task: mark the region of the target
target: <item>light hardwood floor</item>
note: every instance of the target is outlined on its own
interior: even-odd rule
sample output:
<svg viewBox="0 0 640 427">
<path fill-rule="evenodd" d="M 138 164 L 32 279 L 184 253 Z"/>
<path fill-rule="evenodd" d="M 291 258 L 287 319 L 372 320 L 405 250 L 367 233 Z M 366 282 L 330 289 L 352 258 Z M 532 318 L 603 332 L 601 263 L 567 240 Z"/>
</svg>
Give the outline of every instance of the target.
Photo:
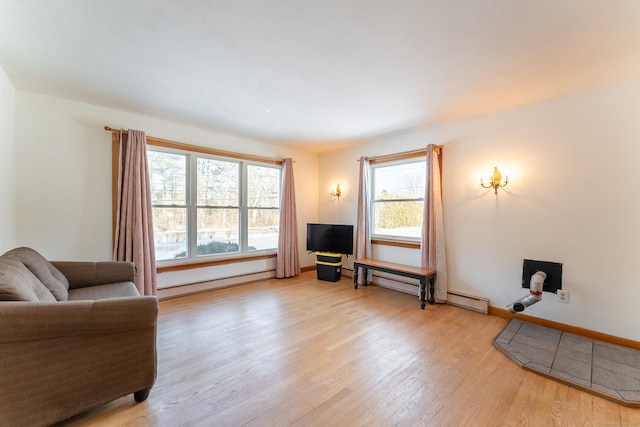
<svg viewBox="0 0 640 427">
<path fill-rule="evenodd" d="M 428 306 L 421 311 L 417 297 L 376 286 L 354 288 L 347 278 L 335 283 L 315 280 L 315 272 L 304 273 L 298 278 L 266 281 L 161 301 L 158 329 L 158 379 L 147 401 L 136 405 L 130 395 L 61 423 L 66 426 L 466 426 L 640 426 L 640 410 L 625 407 L 520 369 L 492 346 L 491 341 L 508 322 L 504 319 L 445 305 Z"/>
</svg>

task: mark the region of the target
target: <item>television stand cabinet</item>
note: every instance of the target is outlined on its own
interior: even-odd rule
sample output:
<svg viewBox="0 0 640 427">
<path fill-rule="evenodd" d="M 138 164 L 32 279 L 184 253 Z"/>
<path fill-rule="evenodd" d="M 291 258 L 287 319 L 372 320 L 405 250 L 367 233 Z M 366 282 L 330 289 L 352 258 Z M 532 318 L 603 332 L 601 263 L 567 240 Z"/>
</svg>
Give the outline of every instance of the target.
<svg viewBox="0 0 640 427">
<path fill-rule="evenodd" d="M 363 267 L 364 281 L 364 285 L 367 286 L 368 270 L 377 270 L 387 273 L 394 274 L 419 280 L 419 295 L 421 308 L 424 310 L 427 299 L 430 304 L 434 304 L 434 286 L 436 271 L 431 269 L 411 266 L 366 258 L 354 259 L 354 272 L 353 276 L 354 282 L 354 288 L 358 290 L 358 273 L 359 267 Z M 429 294 L 427 298 L 426 286 L 427 280 L 429 283 Z"/>
</svg>

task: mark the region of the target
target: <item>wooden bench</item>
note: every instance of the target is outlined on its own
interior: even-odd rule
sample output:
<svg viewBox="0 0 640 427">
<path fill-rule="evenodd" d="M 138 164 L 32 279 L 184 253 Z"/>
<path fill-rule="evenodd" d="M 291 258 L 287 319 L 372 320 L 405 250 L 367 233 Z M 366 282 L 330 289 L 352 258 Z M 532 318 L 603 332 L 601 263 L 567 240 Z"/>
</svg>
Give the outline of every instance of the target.
<svg viewBox="0 0 640 427">
<path fill-rule="evenodd" d="M 354 282 L 354 288 L 358 289 L 358 273 L 359 267 L 363 267 L 364 281 L 364 285 L 367 286 L 368 270 L 376 270 L 388 273 L 416 279 L 420 281 L 419 292 L 420 304 L 422 309 L 424 309 L 427 301 L 432 305 L 434 302 L 434 286 L 436 271 L 431 269 L 417 267 L 401 264 L 382 261 L 366 258 L 354 259 L 354 272 L 353 276 Z M 426 284 L 429 280 L 429 295 L 427 299 L 426 285 Z"/>
</svg>

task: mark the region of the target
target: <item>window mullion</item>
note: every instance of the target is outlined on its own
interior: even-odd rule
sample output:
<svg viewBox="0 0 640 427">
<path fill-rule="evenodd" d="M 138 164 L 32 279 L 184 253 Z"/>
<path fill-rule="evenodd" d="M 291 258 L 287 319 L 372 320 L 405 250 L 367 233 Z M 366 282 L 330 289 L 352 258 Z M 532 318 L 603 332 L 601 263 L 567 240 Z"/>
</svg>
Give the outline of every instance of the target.
<svg viewBox="0 0 640 427">
<path fill-rule="evenodd" d="M 187 204 L 188 214 L 187 221 L 189 256 L 190 259 L 195 260 L 197 257 L 197 224 L 197 200 L 198 202 L 197 193 L 197 156 L 191 152 L 188 156 L 187 175 L 189 177 L 188 181 L 188 196 Z"/>
<path fill-rule="evenodd" d="M 247 197 L 248 190 L 248 181 L 247 177 L 248 173 L 247 162 L 241 162 L 240 166 L 241 170 L 239 183 L 241 191 L 240 192 L 239 208 L 240 230 L 240 240 L 239 238 L 241 252 L 248 252 L 248 195 Z"/>
<path fill-rule="evenodd" d="M 377 203 L 396 202 L 407 202 L 420 201 L 424 201 L 424 198 L 420 197 L 422 198 L 408 198 L 400 199 L 402 198 L 394 199 L 379 199 L 373 200 L 373 203 Z"/>
</svg>

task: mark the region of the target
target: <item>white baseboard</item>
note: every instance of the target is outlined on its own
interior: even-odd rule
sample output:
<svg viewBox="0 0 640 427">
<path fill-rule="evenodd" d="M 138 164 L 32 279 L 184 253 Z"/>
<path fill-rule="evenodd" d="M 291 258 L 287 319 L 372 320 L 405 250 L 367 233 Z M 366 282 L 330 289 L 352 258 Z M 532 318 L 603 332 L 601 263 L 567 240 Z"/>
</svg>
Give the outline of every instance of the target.
<svg viewBox="0 0 640 427">
<path fill-rule="evenodd" d="M 460 293 L 455 291 L 451 291 L 447 293 L 447 302 L 448 304 L 475 311 L 485 314 L 488 314 L 489 308 L 489 300 L 485 298 L 478 297 Z"/>
<path fill-rule="evenodd" d="M 197 283 L 162 288 L 157 290 L 157 295 L 160 300 L 201 292 L 232 286 L 239 285 L 256 281 L 269 279 L 275 277 L 275 270 L 249 274 L 218 279 Z"/>
<path fill-rule="evenodd" d="M 467 309 L 485 314 L 489 313 L 489 300 L 485 298 L 465 294 L 455 291 L 449 291 L 447 294 L 447 303 L 458 307 Z M 389 275 L 372 274 L 372 283 L 376 285 L 402 292 L 413 295 L 418 295 L 418 288 L 419 284 L 417 280 L 413 284 Z M 351 277 L 353 277 L 353 270 L 349 270 L 343 269 L 343 273 L 346 272 Z"/>
<path fill-rule="evenodd" d="M 415 285 L 400 281 L 391 279 L 385 277 L 374 275 L 372 279 L 376 285 L 384 287 L 409 294 L 413 295 L 418 296 L 419 284 Z"/>
</svg>

